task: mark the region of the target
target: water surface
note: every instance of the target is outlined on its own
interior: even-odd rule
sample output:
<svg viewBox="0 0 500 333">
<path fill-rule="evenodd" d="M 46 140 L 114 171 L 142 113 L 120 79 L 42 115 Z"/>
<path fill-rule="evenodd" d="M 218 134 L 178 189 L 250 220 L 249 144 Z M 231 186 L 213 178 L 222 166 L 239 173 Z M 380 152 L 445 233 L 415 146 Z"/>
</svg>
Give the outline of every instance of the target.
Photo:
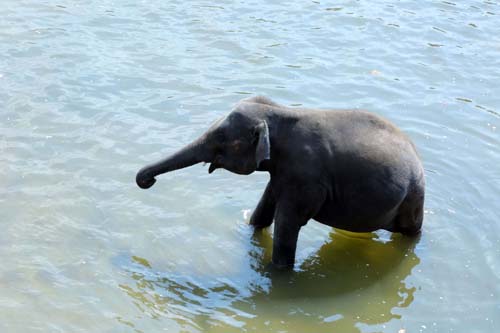
<svg viewBox="0 0 500 333">
<path fill-rule="evenodd" d="M 500 4 L 496 1 L 342 1 L 331 3 L 320 1 L 273 2 L 243 1 L 4 1 L 0 3 L 0 247 L 0 327 L 3 332 L 494 332 L 500 330 L 500 226 L 498 204 L 500 189 L 500 60 Z M 143 192 L 134 183 L 135 172 L 143 165 L 172 152 L 196 137 L 214 120 L 226 114 L 237 100 L 260 93 L 286 105 L 331 108 L 367 108 L 393 121 L 415 141 L 424 162 L 428 186 L 422 237 L 413 240 L 385 232 L 358 235 L 334 230 L 311 221 L 300 234 L 295 271 L 286 275 L 267 270 L 272 242 L 269 230 L 254 235 L 245 218 L 254 207 L 269 177 L 262 172 L 243 177 L 219 170 L 211 175 L 200 165 L 160 177 L 155 187 Z"/>
</svg>

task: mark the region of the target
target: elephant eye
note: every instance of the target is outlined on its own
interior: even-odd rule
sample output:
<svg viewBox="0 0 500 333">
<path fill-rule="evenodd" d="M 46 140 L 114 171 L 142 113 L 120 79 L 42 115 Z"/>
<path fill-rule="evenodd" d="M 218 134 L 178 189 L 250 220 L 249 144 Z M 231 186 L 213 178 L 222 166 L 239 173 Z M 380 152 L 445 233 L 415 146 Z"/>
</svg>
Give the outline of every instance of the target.
<svg viewBox="0 0 500 333">
<path fill-rule="evenodd" d="M 231 148 L 236 151 L 239 151 L 241 148 L 241 142 L 240 140 L 236 140 L 231 143 Z"/>
</svg>

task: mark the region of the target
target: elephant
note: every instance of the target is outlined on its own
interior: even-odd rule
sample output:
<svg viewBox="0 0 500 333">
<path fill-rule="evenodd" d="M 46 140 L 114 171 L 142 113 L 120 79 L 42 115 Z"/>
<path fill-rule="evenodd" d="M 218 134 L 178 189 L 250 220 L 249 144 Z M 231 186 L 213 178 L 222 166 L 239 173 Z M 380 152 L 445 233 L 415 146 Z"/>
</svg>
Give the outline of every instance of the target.
<svg viewBox="0 0 500 333">
<path fill-rule="evenodd" d="M 270 179 L 249 221 L 256 229 L 269 227 L 274 221 L 272 260 L 273 267 L 293 269 L 299 231 L 311 219 L 332 227 L 353 232 L 370 232 L 382 229 L 410 236 L 418 235 L 422 228 L 425 183 L 423 166 L 415 146 L 407 135 L 386 119 L 368 111 L 343 109 L 315 109 L 283 106 L 262 95 L 240 100 L 228 115 L 217 121 L 199 138 L 165 159 L 146 166 L 137 173 L 136 184 L 145 190 L 154 184 L 158 175 L 203 162 L 210 163 L 208 173 L 221 168 L 237 174 L 247 175 L 257 171 L 269 172 Z"/>
</svg>

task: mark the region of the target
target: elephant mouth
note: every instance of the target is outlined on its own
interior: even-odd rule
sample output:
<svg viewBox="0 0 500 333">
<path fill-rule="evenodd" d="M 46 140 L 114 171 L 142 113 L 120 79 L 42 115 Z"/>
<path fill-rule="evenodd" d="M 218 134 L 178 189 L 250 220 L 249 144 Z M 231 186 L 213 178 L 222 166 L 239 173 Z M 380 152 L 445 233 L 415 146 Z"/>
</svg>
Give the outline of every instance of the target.
<svg viewBox="0 0 500 333">
<path fill-rule="evenodd" d="M 217 169 L 221 167 L 220 165 L 215 162 L 212 162 L 209 167 L 208 172 L 210 174 Z"/>
</svg>

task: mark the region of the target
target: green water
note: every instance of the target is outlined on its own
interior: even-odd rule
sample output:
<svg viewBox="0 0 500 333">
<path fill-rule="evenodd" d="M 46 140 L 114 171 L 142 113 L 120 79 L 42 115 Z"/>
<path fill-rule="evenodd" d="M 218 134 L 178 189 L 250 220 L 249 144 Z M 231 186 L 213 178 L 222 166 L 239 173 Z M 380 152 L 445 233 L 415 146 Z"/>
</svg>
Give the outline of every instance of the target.
<svg viewBox="0 0 500 333">
<path fill-rule="evenodd" d="M 496 1 L 343 1 L 332 3 L 320 1 L 271 2 L 245 1 L 20 1 L 0 1 L 0 224 L 0 328 L 2 332 L 494 332 L 500 330 L 500 134 L 500 4 Z M 311 221 L 300 234 L 295 270 L 288 273 L 270 271 L 271 230 L 255 234 L 246 223 L 269 177 L 261 172 L 242 177 L 219 169 L 210 176 L 202 164 L 159 177 L 156 186 L 144 192 L 135 185 L 135 174 L 141 166 L 169 154 L 198 136 L 216 119 L 228 113 L 235 101 L 253 94 L 264 94 L 283 104 L 330 108 L 365 108 L 392 120 L 413 139 L 423 159 L 427 180 L 425 216 L 422 236 L 414 240 L 385 232 L 354 234 L 332 229 Z"/>
</svg>

